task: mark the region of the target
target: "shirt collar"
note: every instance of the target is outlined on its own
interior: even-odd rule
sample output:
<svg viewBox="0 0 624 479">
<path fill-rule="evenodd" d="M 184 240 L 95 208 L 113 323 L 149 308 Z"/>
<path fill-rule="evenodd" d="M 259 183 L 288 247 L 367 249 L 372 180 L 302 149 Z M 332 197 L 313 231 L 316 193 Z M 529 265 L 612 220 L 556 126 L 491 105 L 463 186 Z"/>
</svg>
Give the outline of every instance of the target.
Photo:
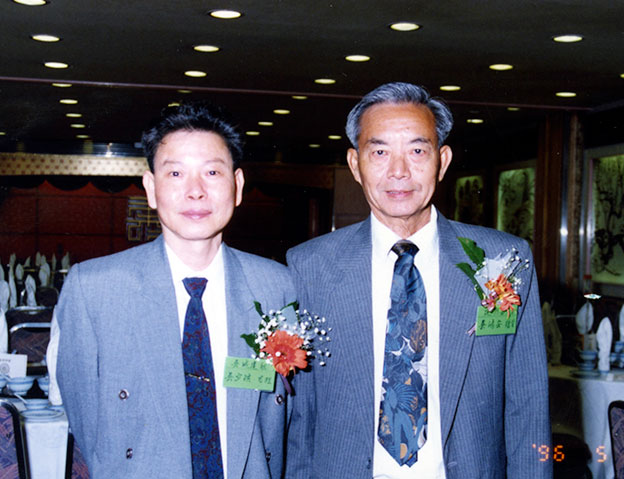
<svg viewBox="0 0 624 479">
<path fill-rule="evenodd" d="M 224 271 L 223 266 L 223 260 L 222 245 L 220 245 L 217 253 L 208 267 L 199 271 L 194 270 L 186 265 L 165 242 L 165 247 L 174 283 L 179 282 L 188 277 L 201 277 L 206 278 L 209 282 L 217 277 Z"/>
<path fill-rule="evenodd" d="M 400 237 L 380 221 L 371 212 L 371 228 L 373 255 L 380 258 L 384 258 L 391 254 L 391 249 L 394 244 L 402 238 Z M 407 239 L 417 245 L 420 251 L 425 251 L 427 256 L 436 251 L 438 236 L 437 219 L 438 215 L 436 209 L 432 204 L 431 209 L 430 219 L 428 223 Z"/>
</svg>

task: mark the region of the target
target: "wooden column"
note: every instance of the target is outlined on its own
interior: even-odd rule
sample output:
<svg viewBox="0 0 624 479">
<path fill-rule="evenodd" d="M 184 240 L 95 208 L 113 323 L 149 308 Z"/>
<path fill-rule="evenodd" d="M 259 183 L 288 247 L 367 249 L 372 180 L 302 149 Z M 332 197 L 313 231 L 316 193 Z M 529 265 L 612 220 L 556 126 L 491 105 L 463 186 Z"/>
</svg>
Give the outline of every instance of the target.
<svg viewBox="0 0 624 479">
<path fill-rule="evenodd" d="M 561 113 L 548 114 L 540 128 L 536 172 L 535 223 L 534 259 L 540 285 L 543 300 L 551 299 L 558 289 L 560 265 L 560 235 L 562 207 L 564 151 L 565 115 Z"/>
<path fill-rule="evenodd" d="M 580 269 L 581 247 L 581 228 L 583 196 L 583 158 L 584 146 L 582 125 L 577 114 L 573 114 L 570 119 L 569 149 L 567 175 L 567 243 L 565 261 L 565 281 L 566 289 L 570 292 L 578 292 L 580 288 L 579 280 L 581 273 Z"/>
</svg>

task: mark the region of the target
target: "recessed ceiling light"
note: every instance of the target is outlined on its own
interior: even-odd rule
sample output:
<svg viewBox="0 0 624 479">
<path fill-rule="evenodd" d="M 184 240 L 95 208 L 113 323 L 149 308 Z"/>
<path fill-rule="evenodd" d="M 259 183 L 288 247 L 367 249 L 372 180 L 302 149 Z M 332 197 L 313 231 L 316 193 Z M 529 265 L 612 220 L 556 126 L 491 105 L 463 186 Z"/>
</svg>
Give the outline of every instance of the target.
<svg viewBox="0 0 624 479">
<path fill-rule="evenodd" d="M 61 99 L 59 102 L 63 104 L 74 105 L 78 103 L 78 100 L 74 99 Z"/>
<path fill-rule="evenodd" d="M 290 98 L 297 100 L 305 100 L 309 97 L 302 95 L 294 95 Z"/>
<path fill-rule="evenodd" d="M 311 148 L 320 148 L 321 145 L 319 144 L 313 143 L 308 145 L 310 149 Z"/>
<path fill-rule="evenodd" d="M 71 118 L 78 118 L 82 117 L 82 114 L 78 113 L 68 113 L 64 116 Z"/>
<path fill-rule="evenodd" d="M 260 134 L 260 132 L 258 131 L 246 131 L 246 135 L 251 136 L 259 136 Z"/>
<path fill-rule="evenodd" d="M 340 140 L 342 137 L 339 135 L 330 135 L 327 137 L 331 140 Z"/>
<path fill-rule="evenodd" d="M 80 134 L 76 135 L 76 138 L 79 139 L 89 139 L 90 137 L 89 135 L 83 134 Z"/>
<path fill-rule="evenodd" d="M 345 57 L 345 60 L 352 62 L 365 62 L 370 60 L 370 56 L 364 55 L 355 54 L 353 55 L 349 55 Z"/>
<path fill-rule="evenodd" d="M 508 112 L 509 111 L 514 111 L 512 112 L 518 111 L 521 109 L 518 107 L 507 107 Z"/>
<path fill-rule="evenodd" d="M 171 107 L 176 107 L 180 106 L 180 103 L 178 102 L 171 102 L 166 106 Z"/>
<path fill-rule="evenodd" d="M 623 73 L 619 75 L 621 76 L 620 77 L 624 79 L 624 73 Z"/>
<path fill-rule="evenodd" d="M 184 89 L 180 89 L 176 91 L 179 93 L 184 94 L 188 94 L 192 93 L 192 90 Z"/>
<path fill-rule="evenodd" d="M 469 118 L 471 119 L 467 119 L 467 123 L 474 124 L 480 124 L 484 123 L 484 120 L 479 118 Z"/>
<path fill-rule="evenodd" d="M 336 80 L 328 78 L 319 78 L 314 80 L 315 83 L 320 84 L 327 85 L 336 83 Z"/>
<path fill-rule="evenodd" d="M 32 39 L 41 42 L 46 42 L 51 43 L 60 41 L 60 37 L 52 35 L 46 34 L 36 34 L 31 36 Z"/>
<path fill-rule="evenodd" d="M 193 70 L 189 70 L 184 72 L 184 74 L 187 76 L 197 78 L 204 77 L 208 74 L 206 72 Z"/>
<path fill-rule="evenodd" d="M 52 86 L 59 88 L 67 88 L 72 86 L 72 84 L 70 83 L 62 83 L 54 82 L 56 83 L 52 83 Z"/>
<path fill-rule="evenodd" d="M 260 126 L 273 126 L 274 124 L 273 122 L 269 121 L 259 121 L 258 124 Z"/>
<path fill-rule="evenodd" d="M 290 114 L 290 110 L 284 109 L 276 109 L 272 111 L 274 112 L 272 113 L 280 115 L 285 115 Z"/>
<path fill-rule="evenodd" d="M 210 53 L 219 51 L 220 49 L 219 47 L 212 45 L 208 45 L 204 44 L 202 45 L 196 45 L 192 48 L 196 51 L 206 53 Z"/>
<path fill-rule="evenodd" d="M 562 35 L 553 37 L 553 41 L 563 43 L 571 43 L 578 42 L 583 40 L 583 37 L 579 35 L 573 34 L 565 34 L 567 35 Z"/>
<path fill-rule="evenodd" d="M 461 87 L 456 85 L 442 85 L 444 86 L 440 86 L 440 90 L 452 92 L 450 91 L 457 91 L 461 90 Z"/>
<path fill-rule="evenodd" d="M 0 131 L 0 136 L 5 136 L 6 134 L 6 132 L 2 131 Z"/>
<path fill-rule="evenodd" d="M 86 127 L 86 125 L 84 124 L 74 123 L 76 124 L 70 124 L 70 127 L 73 128 L 77 129 L 81 129 Z"/>
<path fill-rule="evenodd" d="M 233 10 L 229 10 L 223 9 L 221 10 L 214 10 L 209 13 L 212 17 L 220 19 L 234 19 L 238 18 L 242 15 L 240 12 Z"/>
<path fill-rule="evenodd" d="M 45 62 L 44 65 L 45 67 L 55 69 L 65 69 L 69 67 L 69 65 L 65 63 L 61 62 Z"/>
<path fill-rule="evenodd" d="M 47 0 L 12 0 L 16 3 L 29 6 L 41 6 L 47 4 Z"/>
<path fill-rule="evenodd" d="M 488 67 L 491 69 L 497 71 L 505 71 L 513 69 L 513 66 L 509 64 L 493 64 Z"/>
<path fill-rule="evenodd" d="M 392 30 L 404 32 L 412 31 L 416 30 L 420 28 L 420 25 L 410 22 L 396 22 L 398 23 L 391 24 L 390 27 Z"/>
<path fill-rule="evenodd" d="M 571 92 L 561 91 L 563 92 L 558 92 L 557 91 L 556 96 L 564 98 L 569 98 L 576 97 L 576 93 L 575 92 Z"/>
</svg>

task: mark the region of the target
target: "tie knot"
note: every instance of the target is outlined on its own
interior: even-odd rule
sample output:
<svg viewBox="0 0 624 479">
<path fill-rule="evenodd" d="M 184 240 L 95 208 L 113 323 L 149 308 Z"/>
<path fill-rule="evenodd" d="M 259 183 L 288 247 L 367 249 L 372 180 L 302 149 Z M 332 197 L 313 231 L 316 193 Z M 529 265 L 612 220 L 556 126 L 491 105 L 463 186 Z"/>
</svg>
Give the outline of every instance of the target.
<svg viewBox="0 0 624 479">
<path fill-rule="evenodd" d="M 201 298 L 205 289 L 207 282 L 207 278 L 193 277 L 183 279 L 183 282 L 186 290 L 191 297 L 197 298 Z"/>
<path fill-rule="evenodd" d="M 392 250 L 395 253 L 400 257 L 405 254 L 409 255 L 413 258 L 419 250 L 419 249 L 415 244 L 410 241 L 404 240 L 400 240 L 393 245 Z"/>
</svg>

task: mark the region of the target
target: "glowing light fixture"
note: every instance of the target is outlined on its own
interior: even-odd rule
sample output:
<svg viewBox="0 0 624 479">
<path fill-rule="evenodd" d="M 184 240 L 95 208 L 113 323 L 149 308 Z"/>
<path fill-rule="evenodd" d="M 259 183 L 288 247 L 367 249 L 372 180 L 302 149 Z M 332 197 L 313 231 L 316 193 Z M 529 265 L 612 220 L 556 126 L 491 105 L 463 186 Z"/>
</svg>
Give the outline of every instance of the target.
<svg viewBox="0 0 624 479">
<path fill-rule="evenodd" d="M 197 78 L 205 77 L 207 74 L 206 72 L 194 70 L 189 70 L 184 72 L 185 75 L 190 77 Z"/>
<path fill-rule="evenodd" d="M 311 148 L 320 148 L 321 145 L 319 144 L 313 143 L 308 145 L 310 149 Z"/>
<path fill-rule="evenodd" d="M 71 118 L 81 118 L 83 114 L 77 113 L 69 112 L 71 113 L 68 113 L 64 116 Z"/>
<path fill-rule="evenodd" d="M 184 94 L 188 94 L 192 93 L 192 90 L 184 89 L 180 89 L 176 91 L 179 93 Z"/>
<path fill-rule="evenodd" d="M 219 47 L 212 45 L 196 45 L 192 48 L 196 51 L 204 53 L 210 53 L 219 51 L 220 49 Z"/>
<path fill-rule="evenodd" d="M 327 78 L 319 78 L 314 80 L 314 82 L 318 84 L 328 85 L 336 83 L 336 81 L 335 79 Z"/>
<path fill-rule="evenodd" d="M 69 98 L 65 99 L 61 99 L 59 102 L 63 104 L 72 105 L 74 105 L 78 103 L 78 100 L 74 99 L 70 99 Z"/>
<path fill-rule="evenodd" d="M 309 97 L 302 95 L 294 95 L 290 98 L 297 100 L 305 100 Z"/>
<path fill-rule="evenodd" d="M 80 134 L 76 135 L 76 138 L 79 139 L 89 139 L 90 137 L 89 135 L 83 134 Z"/>
<path fill-rule="evenodd" d="M 564 98 L 571 98 L 576 97 L 576 93 L 575 92 L 571 92 L 563 91 L 562 92 L 558 92 L 557 91 L 556 96 Z"/>
<path fill-rule="evenodd" d="M 284 109 L 277 109 L 273 110 L 273 113 L 279 115 L 286 115 L 291 113 L 290 110 Z"/>
<path fill-rule="evenodd" d="M 41 6 L 47 4 L 47 0 L 12 0 L 16 3 L 28 6 Z"/>
<path fill-rule="evenodd" d="M 461 89 L 461 87 L 457 85 L 442 85 L 444 86 L 440 86 L 440 90 L 449 92 L 462 90 Z"/>
<path fill-rule="evenodd" d="M 54 82 L 56 83 L 52 83 L 52 86 L 59 88 L 68 88 L 72 86 L 72 84 L 70 83 L 62 83 Z"/>
<path fill-rule="evenodd" d="M 73 128 L 78 129 L 82 129 L 86 127 L 86 125 L 85 124 L 75 123 L 74 124 L 70 124 L 70 127 Z"/>
<path fill-rule="evenodd" d="M 0 131 L 0 136 L 5 136 L 6 134 L 6 132 L 2 131 Z"/>
<path fill-rule="evenodd" d="M 410 22 L 398 22 L 390 25 L 390 29 L 397 31 L 404 32 L 414 31 L 420 28 L 420 25 Z"/>
<path fill-rule="evenodd" d="M 212 17 L 220 19 L 235 19 L 241 17 L 242 13 L 234 10 L 220 9 L 222 10 L 214 10 L 209 13 Z"/>
<path fill-rule="evenodd" d="M 259 136 L 260 134 L 260 132 L 258 131 L 246 131 L 246 135 L 251 136 Z"/>
<path fill-rule="evenodd" d="M 355 54 L 353 55 L 349 55 L 345 57 L 345 60 L 352 62 L 365 62 L 370 60 L 370 56 L 364 55 Z"/>
<path fill-rule="evenodd" d="M 259 121 L 258 124 L 260 126 L 273 126 L 274 124 L 273 122 L 269 121 Z"/>
<path fill-rule="evenodd" d="M 61 62 L 45 62 L 44 65 L 45 67 L 53 69 L 65 69 L 69 67 L 69 65 L 65 63 Z"/>
<path fill-rule="evenodd" d="M 497 71 L 507 71 L 513 69 L 513 66 L 509 64 L 493 64 L 488 67 L 491 69 Z"/>
<path fill-rule="evenodd" d="M 467 119 L 467 123 L 472 124 L 480 124 L 484 123 L 484 120 L 479 118 L 469 118 L 471 119 Z"/>
<path fill-rule="evenodd" d="M 43 42 L 51 43 L 61 41 L 60 37 L 54 35 L 44 34 L 36 34 L 31 36 L 32 39 L 36 41 Z"/>
<path fill-rule="evenodd" d="M 166 106 L 171 107 L 176 107 L 180 106 L 180 103 L 178 102 L 171 102 Z"/>
<path fill-rule="evenodd" d="M 343 138 L 339 135 L 330 135 L 329 134 L 328 139 L 333 140 L 339 140 Z"/>
<path fill-rule="evenodd" d="M 510 111 L 515 112 L 520 110 L 520 108 L 516 107 L 507 107 L 507 110 Z"/>
<path fill-rule="evenodd" d="M 575 34 L 567 34 L 565 35 L 561 35 L 553 37 L 553 41 L 561 43 L 573 43 L 578 42 L 583 40 L 583 37 L 579 35 Z"/>
</svg>

